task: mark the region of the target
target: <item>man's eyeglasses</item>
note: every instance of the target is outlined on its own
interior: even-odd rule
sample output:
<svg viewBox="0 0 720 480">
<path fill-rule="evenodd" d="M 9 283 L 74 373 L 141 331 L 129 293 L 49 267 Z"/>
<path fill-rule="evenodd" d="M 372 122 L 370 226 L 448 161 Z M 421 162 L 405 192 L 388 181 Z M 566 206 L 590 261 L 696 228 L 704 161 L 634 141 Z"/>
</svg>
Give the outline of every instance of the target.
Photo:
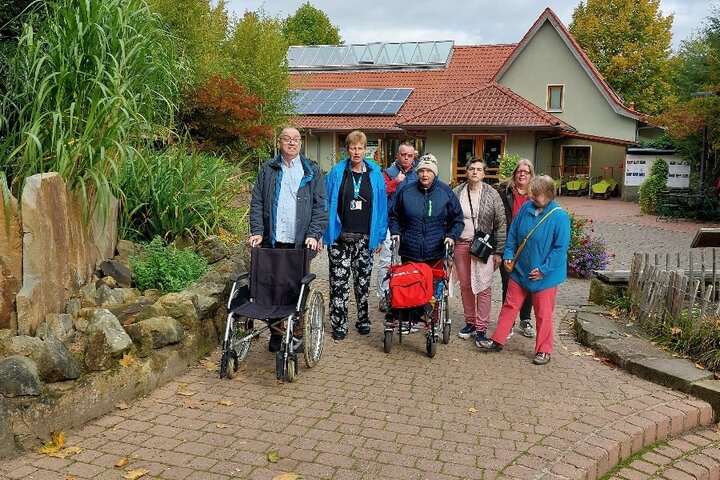
<svg viewBox="0 0 720 480">
<path fill-rule="evenodd" d="M 517 170 L 516 173 L 518 175 L 530 175 L 530 171 L 528 170 Z"/>
<path fill-rule="evenodd" d="M 302 138 L 298 137 L 294 137 L 282 136 L 281 139 L 283 142 L 284 143 L 289 143 L 287 144 L 294 143 L 300 143 L 302 140 Z"/>
</svg>

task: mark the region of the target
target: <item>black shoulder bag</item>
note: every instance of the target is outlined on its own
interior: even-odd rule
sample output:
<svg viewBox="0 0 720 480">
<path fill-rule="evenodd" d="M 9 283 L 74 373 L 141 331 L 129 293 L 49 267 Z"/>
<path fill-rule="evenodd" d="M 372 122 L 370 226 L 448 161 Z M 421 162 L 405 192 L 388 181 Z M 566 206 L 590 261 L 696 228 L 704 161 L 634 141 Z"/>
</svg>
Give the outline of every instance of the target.
<svg viewBox="0 0 720 480">
<path fill-rule="evenodd" d="M 478 229 L 479 218 L 477 224 L 475 221 L 475 216 L 469 189 L 466 184 L 466 189 L 471 212 L 471 217 L 473 221 L 474 231 L 474 237 L 469 249 L 470 254 L 478 258 L 485 263 L 494 252 L 497 245 L 496 239 L 493 233 L 485 233 Z M 488 186 L 482 185 L 483 191 L 481 191 L 480 200 L 483 198 L 484 189 L 490 187 Z M 479 200 L 479 209 L 482 202 Z"/>
</svg>

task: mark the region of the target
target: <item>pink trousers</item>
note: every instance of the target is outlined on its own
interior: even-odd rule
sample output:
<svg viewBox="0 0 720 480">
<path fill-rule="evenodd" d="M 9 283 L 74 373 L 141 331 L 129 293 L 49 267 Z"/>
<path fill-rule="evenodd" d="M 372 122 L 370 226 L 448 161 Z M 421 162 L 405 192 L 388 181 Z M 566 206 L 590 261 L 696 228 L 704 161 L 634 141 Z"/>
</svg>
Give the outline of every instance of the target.
<svg viewBox="0 0 720 480">
<path fill-rule="evenodd" d="M 553 316 L 557 286 L 532 293 L 532 303 L 536 320 L 536 340 L 535 353 L 546 353 L 550 354 L 554 352 L 554 333 Z M 524 301 L 529 292 L 521 287 L 517 282 L 510 278 L 506 298 L 499 315 L 496 329 L 491 338 L 499 344 L 503 345 L 506 341 Z"/>
<path fill-rule="evenodd" d="M 476 326 L 477 331 L 486 331 L 490 321 L 491 305 L 491 288 L 488 288 L 476 294 L 473 293 L 472 288 L 471 267 L 470 269 L 471 257 L 468 251 L 469 249 L 469 242 L 457 242 L 455 250 L 455 262 L 454 266 L 460 285 L 461 295 L 464 313 L 465 322 Z"/>
</svg>

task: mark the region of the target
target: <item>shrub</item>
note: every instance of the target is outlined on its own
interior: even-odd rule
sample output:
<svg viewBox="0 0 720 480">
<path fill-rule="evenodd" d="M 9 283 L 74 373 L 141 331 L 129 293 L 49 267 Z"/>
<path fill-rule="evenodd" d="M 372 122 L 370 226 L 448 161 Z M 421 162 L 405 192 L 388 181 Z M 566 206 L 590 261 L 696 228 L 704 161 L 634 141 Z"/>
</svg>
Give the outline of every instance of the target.
<svg viewBox="0 0 720 480">
<path fill-rule="evenodd" d="M 202 256 L 188 249 L 179 250 L 173 245 L 165 246 L 160 237 L 156 237 L 150 242 L 145 245 L 144 255 L 130 257 L 134 284 L 140 289 L 156 288 L 164 292 L 178 292 L 191 283 L 199 279 L 208 269 L 207 260 Z"/>
<path fill-rule="evenodd" d="M 504 181 L 512 177 L 513 172 L 518 164 L 522 157 L 516 154 L 505 154 L 500 157 L 499 168 L 498 173 L 500 181 Z"/>
<path fill-rule="evenodd" d="M 667 163 L 663 158 L 657 157 L 650 170 L 648 178 L 642 183 L 639 189 L 639 203 L 642 212 L 649 214 L 654 214 L 657 206 L 657 198 L 659 192 L 666 190 L 667 186 L 667 182 L 669 175 L 669 168 Z"/>
<path fill-rule="evenodd" d="M 157 235 L 169 241 L 179 236 L 203 237 L 219 232 L 221 227 L 234 233 L 241 231 L 241 212 L 232 203 L 242 184 L 242 179 L 232 166 L 221 158 L 208 154 L 190 153 L 174 148 L 163 152 L 151 153 L 126 164 L 122 186 L 124 194 L 124 206 L 119 233 L 125 238 L 148 241 Z"/>
</svg>

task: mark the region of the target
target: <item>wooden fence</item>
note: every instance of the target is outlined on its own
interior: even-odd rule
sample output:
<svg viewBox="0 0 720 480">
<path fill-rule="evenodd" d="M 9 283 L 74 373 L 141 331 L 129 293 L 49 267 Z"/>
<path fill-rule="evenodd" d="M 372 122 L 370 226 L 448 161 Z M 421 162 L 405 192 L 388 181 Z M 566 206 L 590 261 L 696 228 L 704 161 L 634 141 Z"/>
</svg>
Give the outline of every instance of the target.
<svg viewBox="0 0 720 480">
<path fill-rule="evenodd" d="M 633 312 L 639 322 L 650 322 L 661 321 L 668 318 L 679 319 L 686 311 L 687 318 L 701 320 L 709 316 L 720 317 L 720 248 L 707 248 L 689 252 L 685 255 L 680 253 L 656 254 L 634 254 L 629 281 L 629 294 L 632 301 Z"/>
</svg>

